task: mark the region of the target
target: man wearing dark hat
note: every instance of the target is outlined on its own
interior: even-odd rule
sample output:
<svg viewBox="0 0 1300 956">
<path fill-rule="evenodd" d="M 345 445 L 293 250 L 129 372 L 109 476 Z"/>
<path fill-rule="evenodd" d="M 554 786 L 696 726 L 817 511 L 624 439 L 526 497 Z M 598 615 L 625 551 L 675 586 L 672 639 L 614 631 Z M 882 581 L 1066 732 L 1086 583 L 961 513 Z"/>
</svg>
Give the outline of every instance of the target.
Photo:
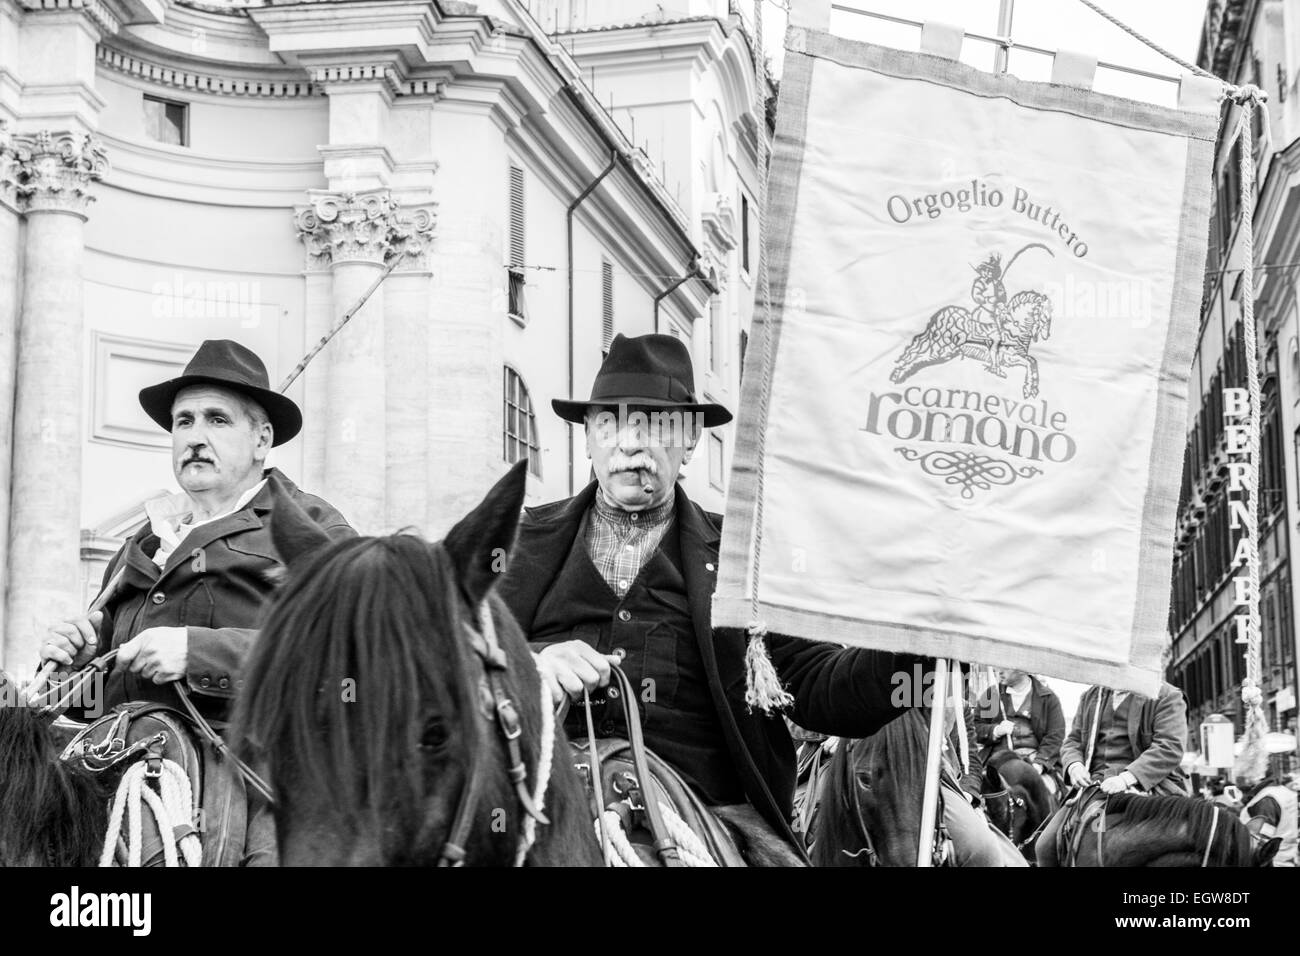
<svg viewBox="0 0 1300 956">
<path fill-rule="evenodd" d="M 716 581 L 721 518 L 692 503 L 676 480 L 705 428 L 725 424 L 732 416 L 720 405 L 696 401 L 689 353 L 681 341 L 668 335 L 619 336 L 614 339 L 587 401 L 553 400 L 553 409 L 565 420 L 583 426 L 596 480 L 573 498 L 527 510 L 500 592 L 531 641 L 541 671 L 557 700 L 607 685 L 612 661 L 617 659 L 639 692 L 646 744 L 671 765 L 712 805 L 726 805 L 789 846 L 795 843 L 789 824 L 795 779 L 794 749 L 785 720 L 746 707 L 746 634 L 710 628 L 710 605 Z M 795 700 L 789 716 L 802 727 L 835 735 L 868 736 L 902 712 L 890 704 L 893 674 L 910 673 L 918 658 L 769 636 L 769 651 L 778 676 Z M 626 736 L 620 706 L 599 706 L 597 735 Z M 571 735 L 586 736 L 585 717 L 574 707 L 567 721 Z"/>
<path fill-rule="evenodd" d="M 100 704 L 105 710 L 127 701 L 148 700 L 182 706 L 171 682 L 183 680 L 200 712 L 220 729 L 239 687 L 241 668 L 254 640 L 262 602 L 272 592 L 280 565 L 268 529 L 277 501 L 294 500 L 333 538 L 356 534 L 339 512 L 319 498 L 302 492 L 276 468 L 263 469 L 269 450 L 292 439 L 302 428 L 302 415 L 293 401 L 270 388 L 266 368 L 252 351 L 230 340 L 204 341 L 180 377 L 141 390 L 140 401 L 148 416 L 172 434 L 173 469 L 182 493 L 146 503 L 147 523 L 125 543 L 106 568 L 104 587 L 113 589 L 102 611 L 52 626 L 39 652 L 42 660 L 78 668 L 109 649 L 117 649 Z M 97 716 L 71 711 L 73 717 Z"/>
</svg>

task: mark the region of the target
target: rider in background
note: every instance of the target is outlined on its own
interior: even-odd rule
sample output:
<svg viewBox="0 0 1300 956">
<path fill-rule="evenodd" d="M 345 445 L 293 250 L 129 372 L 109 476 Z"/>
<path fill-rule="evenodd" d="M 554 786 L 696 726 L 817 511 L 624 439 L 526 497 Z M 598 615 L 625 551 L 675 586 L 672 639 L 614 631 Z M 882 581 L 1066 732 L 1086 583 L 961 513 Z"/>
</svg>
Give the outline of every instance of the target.
<svg viewBox="0 0 1300 956">
<path fill-rule="evenodd" d="M 1128 691 L 1116 691 L 1093 684 L 1080 698 L 1071 730 L 1060 750 L 1068 784 L 1081 788 L 1097 781 L 1103 793 L 1112 794 L 1132 790 L 1156 794 L 1190 796 L 1189 788 L 1181 766 L 1187 732 L 1186 707 L 1183 692 L 1163 681 L 1156 699 Z M 1067 814 L 1062 810 L 1051 819 L 1036 842 L 1040 864 L 1055 845 L 1056 836 Z"/>
<path fill-rule="evenodd" d="M 1182 692 L 1170 684 L 1162 683 L 1157 698 L 1092 685 L 1081 697 L 1070 732 L 1061 748 L 1061 758 L 1068 784 L 1075 786 L 1084 786 L 1099 781 L 1104 792 L 1115 793 L 1127 790 L 1188 796 L 1189 790 L 1181 765 L 1187 735 L 1186 708 Z"/>
<path fill-rule="evenodd" d="M 1300 785 L 1300 773 L 1292 772 L 1282 779 L 1271 775 L 1253 785 L 1244 796 L 1244 807 L 1240 812 L 1240 818 L 1257 841 L 1265 841 L 1276 837 L 1281 841 L 1270 865 L 1276 867 L 1297 867 L 1297 844 L 1300 837 L 1297 790 Z"/>
<path fill-rule="evenodd" d="M 982 811 L 981 784 L 983 765 L 975 739 L 972 707 L 963 703 L 963 728 L 958 728 L 952 708 L 945 708 L 947 727 L 943 751 L 943 772 L 964 799 L 959 799 L 951 792 L 945 793 L 942 803 L 944 825 L 952 841 L 955 865 L 959 867 L 1019 867 L 1027 865 L 1024 858 L 1007 837 L 993 826 Z M 967 737 L 966 760 L 962 760 L 961 733 Z"/>
<path fill-rule="evenodd" d="M 1056 694 L 1043 682 L 1024 671 L 1004 668 L 998 671 L 999 682 L 996 687 L 989 687 L 979 699 L 975 720 L 975 736 L 981 746 L 980 759 L 985 763 L 999 743 L 1010 746 L 1014 751 L 1038 770 L 1051 789 L 1057 789 L 1061 747 L 1065 734 L 1065 723 L 1060 702 Z"/>
</svg>

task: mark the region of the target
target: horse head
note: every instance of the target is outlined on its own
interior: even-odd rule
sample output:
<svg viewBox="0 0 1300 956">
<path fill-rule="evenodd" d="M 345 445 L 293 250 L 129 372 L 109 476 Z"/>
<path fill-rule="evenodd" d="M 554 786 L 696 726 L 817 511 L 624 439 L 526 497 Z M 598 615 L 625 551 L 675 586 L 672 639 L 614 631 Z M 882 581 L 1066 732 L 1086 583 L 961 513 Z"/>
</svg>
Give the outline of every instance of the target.
<svg viewBox="0 0 1300 956">
<path fill-rule="evenodd" d="M 1012 296 L 1007 307 L 1011 315 L 1014 328 L 1018 334 L 1028 334 L 1031 340 L 1047 340 L 1051 334 L 1052 304 L 1048 296 L 1032 291 L 1023 291 Z"/>
<path fill-rule="evenodd" d="M 497 724 L 513 715 L 529 787 L 537 778 L 541 744 L 543 689 L 522 631 L 493 591 L 514 540 L 523 500 L 527 463 L 519 463 L 437 544 L 410 533 L 328 541 L 291 502 L 278 502 L 272 522 L 272 539 L 288 567 L 287 579 L 269 609 L 248 665 L 234 725 L 241 752 L 267 769 L 277 800 L 275 819 L 283 864 L 429 865 L 442 861 L 510 865 L 519 846 L 525 812 L 511 776 L 510 748 Z M 563 773 L 554 774 L 550 796 L 569 782 Z M 455 828 L 457 852 L 449 846 Z"/>
<path fill-rule="evenodd" d="M 812 859 L 816 866 L 916 866 L 920 834 L 922 793 L 925 777 L 928 736 L 926 710 L 908 710 L 870 737 L 840 745 L 829 767 L 814 829 Z"/>
<path fill-rule="evenodd" d="M 993 751 L 986 763 L 983 784 L 985 803 L 991 821 L 1017 845 L 1027 840 L 1054 811 L 1055 801 L 1050 790 L 1037 769 L 1014 751 L 1006 748 L 1000 748 Z M 999 793 L 1005 793 L 1005 800 L 996 799 Z"/>
</svg>

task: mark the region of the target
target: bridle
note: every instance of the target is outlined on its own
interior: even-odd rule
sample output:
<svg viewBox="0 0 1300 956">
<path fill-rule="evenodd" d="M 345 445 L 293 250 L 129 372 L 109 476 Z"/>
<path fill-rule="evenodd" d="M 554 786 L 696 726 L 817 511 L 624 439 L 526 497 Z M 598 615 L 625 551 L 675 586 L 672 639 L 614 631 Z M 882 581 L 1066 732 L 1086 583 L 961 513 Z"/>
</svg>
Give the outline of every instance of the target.
<svg viewBox="0 0 1300 956">
<path fill-rule="evenodd" d="M 219 758 L 228 761 L 251 788 L 264 798 L 271 807 L 276 805 L 270 785 L 234 753 L 193 704 L 183 681 L 173 681 L 173 687 L 196 730 L 213 747 Z M 96 674 L 104 672 L 117 656 L 120 649 L 113 649 L 87 663 L 70 678 L 67 683 L 49 687 L 27 700 L 30 706 L 34 707 L 41 718 L 58 717 Z M 38 704 L 40 698 L 61 691 L 53 702 Z"/>
<path fill-rule="evenodd" d="M 855 858 L 866 854 L 868 867 L 878 867 L 883 866 L 865 821 L 858 791 L 858 783 L 852 759 L 852 747 L 859 741 L 848 739 L 843 741 L 844 757 L 841 785 L 849 814 L 854 823 L 855 834 L 864 845 L 856 851 L 841 849 L 843 855 Z M 934 836 L 932 843 L 932 861 L 934 866 L 943 866 L 947 861 L 951 844 L 943 819 L 944 790 L 940 786 L 938 794 L 938 804 L 936 808 Z"/>
<path fill-rule="evenodd" d="M 471 646 L 482 668 L 478 685 L 486 708 L 495 716 L 492 722 L 507 751 L 509 776 L 522 812 L 539 824 L 545 825 L 550 822 L 539 807 L 550 768 L 541 766 L 541 758 L 537 770 L 538 792 L 535 798 L 527 788 L 527 772 L 520 743 L 522 729 L 517 708 L 509 695 L 505 682 L 508 660 L 498 641 L 490 608 L 486 600 L 479 607 L 479 628 L 465 624 Z M 471 767 L 446 840 L 440 852 L 437 865 L 441 867 L 463 867 L 475 810 L 484 786 L 484 776 Z M 515 859 L 516 865 L 522 865 L 531 837 L 531 827 L 525 827 Z M 538 754 L 545 752 L 544 741 L 539 740 Z M 549 709 L 544 701 L 543 713 Z"/>
</svg>

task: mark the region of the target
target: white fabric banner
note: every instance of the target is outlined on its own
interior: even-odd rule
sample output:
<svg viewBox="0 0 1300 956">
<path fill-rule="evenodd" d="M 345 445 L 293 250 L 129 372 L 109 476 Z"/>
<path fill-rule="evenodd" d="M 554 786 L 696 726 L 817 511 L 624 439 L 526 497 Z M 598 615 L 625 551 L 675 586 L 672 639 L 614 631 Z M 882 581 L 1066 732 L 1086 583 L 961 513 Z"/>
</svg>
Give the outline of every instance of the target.
<svg viewBox="0 0 1300 956">
<path fill-rule="evenodd" d="M 769 307 L 756 323 L 745 374 L 714 614 L 716 627 L 762 623 L 775 633 L 1008 666 L 1155 695 L 1167 630 L 1172 544 L 1182 459 L 1188 379 L 1200 308 L 1217 112 L 1180 111 L 978 71 L 952 60 L 843 40 L 815 29 L 789 32 L 768 203 Z"/>
</svg>

